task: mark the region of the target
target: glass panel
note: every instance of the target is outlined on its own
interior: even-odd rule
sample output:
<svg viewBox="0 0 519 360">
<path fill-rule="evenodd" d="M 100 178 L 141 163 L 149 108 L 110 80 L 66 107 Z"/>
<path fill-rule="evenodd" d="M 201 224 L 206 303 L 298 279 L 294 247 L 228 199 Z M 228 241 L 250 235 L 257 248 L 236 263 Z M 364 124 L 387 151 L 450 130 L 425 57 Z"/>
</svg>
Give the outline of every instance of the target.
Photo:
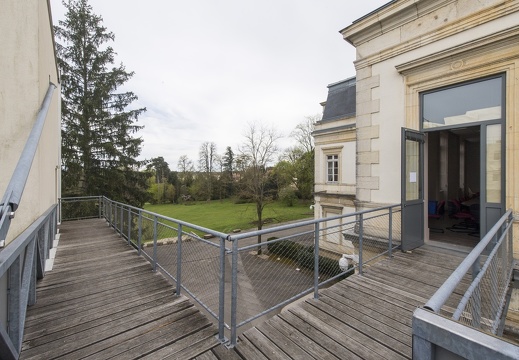
<svg viewBox="0 0 519 360">
<path fill-rule="evenodd" d="M 501 183 L 502 176 L 501 167 L 502 163 L 501 158 L 501 124 L 487 125 L 486 152 L 486 187 L 487 185 L 486 194 L 487 192 L 486 201 L 490 203 L 501 203 Z"/>
<path fill-rule="evenodd" d="M 406 140 L 406 195 L 406 200 L 416 200 L 420 198 L 419 187 L 419 150 L 420 145 L 419 142 L 411 140 Z"/>
<path fill-rule="evenodd" d="M 476 122 L 497 119 L 501 119 L 502 93 L 502 77 L 495 78 L 476 82 L 427 93 L 423 95 L 423 117 L 422 121 L 424 129 L 459 124 Z"/>
</svg>

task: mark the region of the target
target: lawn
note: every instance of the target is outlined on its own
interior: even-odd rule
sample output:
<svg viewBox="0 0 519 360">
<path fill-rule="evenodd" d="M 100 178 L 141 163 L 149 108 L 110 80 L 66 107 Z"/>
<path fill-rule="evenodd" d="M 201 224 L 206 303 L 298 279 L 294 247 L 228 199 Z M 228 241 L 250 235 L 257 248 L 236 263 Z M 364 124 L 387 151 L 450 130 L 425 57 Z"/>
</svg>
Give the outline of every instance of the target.
<svg viewBox="0 0 519 360">
<path fill-rule="evenodd" d="M 176 204 L 154 205 L 146 204 L 144 207 L 145 210 L 176 219 L 181 220 L 221 232 L 228 233 L 235 229 L 240 229 L 244 230 L 249 229 L 256 228 L 256 209 L 255 204 L 236 204 L 230 200 L 217 200 L 206 202 L 191 202 L 187 204 Z M 302 203 L 289 207 L 286 206 L 280 202 L 273 202 L 266 205 L 263 212 L 263 219 L 268 221 L 266 224 L 273 224 L 296 220 L 311 218 L 313 217 L 313 210 L 309 209 L 310 203 Z"/>
</svg>

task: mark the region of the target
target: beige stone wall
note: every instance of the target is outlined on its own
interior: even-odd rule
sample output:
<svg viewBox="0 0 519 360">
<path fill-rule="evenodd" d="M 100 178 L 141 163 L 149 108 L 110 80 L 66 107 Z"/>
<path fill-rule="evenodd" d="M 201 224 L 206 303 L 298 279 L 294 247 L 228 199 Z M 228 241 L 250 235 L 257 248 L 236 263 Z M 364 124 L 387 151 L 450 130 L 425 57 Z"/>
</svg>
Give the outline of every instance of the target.
<svg viewBox="0 0 519 360">
<path fill-rule="evenodd" d="M 52 205 L 56 203 L 59 196 L 60 154 L 60 92 L 48 4 L 47 0 L 7 0 L 2 3 L 0 15 L 0 47 L 2 51 L 0 59 L 0 121 L 2 128 L 0 135 L 0 163 L 2 167 L 0 182 L 0 196 L 2 196 L 13 172 L 49 86 L 49 81 L 57 85 L 52 101 L 36 156 L 33 163 L 20 206 L 12 222 L 7 241 L 11 240 L 15 237 Z"/>
<path fill-rule="evenodd" d="M 518 65 L 519 53 L 519 1 L 489 0 L 476 1 L 462 0 L 401 0 L 392 4 L 373 15 L 353 24 L 342 31 L 344 38 L 355 46 L 357 51 L 357 127 L 358 131 L 356 192 L 360 207 L 370 203 L 379 205 L 400 202 L 400 127 L 419 129 L 419 92 L 499 73 L 506 73 L 506 208 L 519 209 L 519 174 L 518 145 L 519 105 L 518 101 L 519 87 Z M 516 230 L 515 250 L 519 254 L 518 234 Z"/>
</svg>

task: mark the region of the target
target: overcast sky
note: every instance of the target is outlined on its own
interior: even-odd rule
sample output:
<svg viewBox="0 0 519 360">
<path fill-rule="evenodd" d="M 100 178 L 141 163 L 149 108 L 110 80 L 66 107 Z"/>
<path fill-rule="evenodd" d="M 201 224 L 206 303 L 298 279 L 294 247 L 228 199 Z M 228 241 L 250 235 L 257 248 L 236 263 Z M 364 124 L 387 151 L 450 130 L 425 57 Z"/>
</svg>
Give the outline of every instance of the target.
<svg viewBox="0 0 519 360">
<path fill-rule="evenodd" d="M 118 55 L 117 63 L 121 62 L 136 75 L 124 87 L 139 96 L 138 106 L 147 107 L 147 112 L 139 118 L 139 124 L 146 126 L 139 134 L 144 140 L 141 159 L 163 156 L 172 169 L 176 169 L 179 156 L 186 155 L 197 164 L 199 146 L 204 142 L 215 142 L 220 155 L 229 145 L 236 154 L 249 122 L 260 122 L 268 126 L 275 126 L 278 131 L 286 136 L 279 144 L 283 148 L 294 145 L 288 134 L 307 116 L 322 114 L 321 102 L 326 100 L 327 85 L 355 75 L 355 49 L 343 39 L 339 32 L 353 21 L 385 4 L 389 0 L 187 0 L 157 0 L 139 1 L 117 0 L 89 0 L 95 13 L 102 16 L 107 29 L 115 34 L 115 42 L 111 44 Z M 59 0 L 51 0 L 54 23 L 64 18 L 64 8 Z"/>
</svg>

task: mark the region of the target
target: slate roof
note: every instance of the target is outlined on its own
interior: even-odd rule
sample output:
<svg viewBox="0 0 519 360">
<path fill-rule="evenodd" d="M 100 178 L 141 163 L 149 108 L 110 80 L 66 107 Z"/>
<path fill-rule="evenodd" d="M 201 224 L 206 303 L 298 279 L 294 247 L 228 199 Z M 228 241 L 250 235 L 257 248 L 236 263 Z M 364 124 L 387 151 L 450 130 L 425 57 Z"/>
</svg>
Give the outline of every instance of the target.
<svg viewBox="0 0 519 360">
<path fill-rule="evenodd" d="M 323 122 L 356 115 L 356 78 L 354 77 L 342 81 L 328 85 L 328 94 L 322 120 Z"/>
</svg>

